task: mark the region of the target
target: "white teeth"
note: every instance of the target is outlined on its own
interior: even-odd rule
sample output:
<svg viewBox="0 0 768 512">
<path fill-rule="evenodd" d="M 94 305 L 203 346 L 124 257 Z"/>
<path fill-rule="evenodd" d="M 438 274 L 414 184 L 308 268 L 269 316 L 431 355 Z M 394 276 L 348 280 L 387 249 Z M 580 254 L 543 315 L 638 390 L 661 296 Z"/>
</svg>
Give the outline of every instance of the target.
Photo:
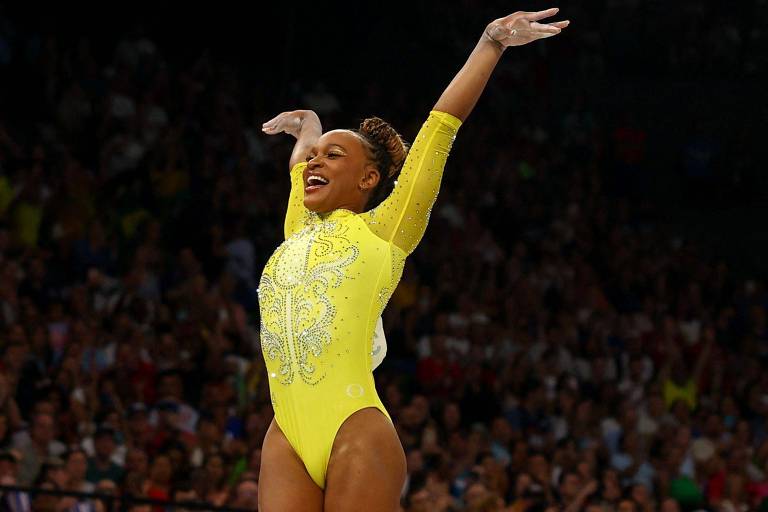
<svg viewBox="0 0 768 512">
<path fill-rule="evenodd" d="M 320 176 L 316 175 L 312 175 L 310 176 L 309 176 L 307 181 L 309 185 L 323 184 L 327 184 L 328 180 Z"/>
</svg>

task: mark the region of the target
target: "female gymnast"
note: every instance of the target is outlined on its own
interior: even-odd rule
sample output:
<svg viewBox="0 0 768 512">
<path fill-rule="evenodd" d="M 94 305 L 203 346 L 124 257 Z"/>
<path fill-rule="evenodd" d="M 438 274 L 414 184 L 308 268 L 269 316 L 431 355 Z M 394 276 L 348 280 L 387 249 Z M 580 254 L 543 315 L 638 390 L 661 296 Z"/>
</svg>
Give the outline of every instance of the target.
<svg viewBox="0 0 768 512">
<path fill-rule="evenodd" d="M 284 226 L 285 239 L 266 263 L 258 288 L 261 317 L 261 341 L 275 416 L 263 441 L 258 510 L 265 512 L 322 511 L 397 511 L 406 475 L 405 455 L 390 417 L 377 394 L 372 373 L 373 337 L 377 322 L 401 276 L 405 260 L 422 238 L 439 188 L 443 168 L 459 126 L 469 116 L 504 50 L 560 33 L 570 22 L 538 23 L 559 11 L 554 8 L 537 12 L 517 12 L 489 23 L 465 64 L 439 98 L 409 150 L 400 135 L 380 118 L 365 119 L 357 130 L 334 130 L 323 134 L 320 121 L 312 111 L 301 110 L 282 113 L 262 126 L 266 134 L 288 133 L 297 139 L 290 161 L 291 190 Z"/>
</svg>

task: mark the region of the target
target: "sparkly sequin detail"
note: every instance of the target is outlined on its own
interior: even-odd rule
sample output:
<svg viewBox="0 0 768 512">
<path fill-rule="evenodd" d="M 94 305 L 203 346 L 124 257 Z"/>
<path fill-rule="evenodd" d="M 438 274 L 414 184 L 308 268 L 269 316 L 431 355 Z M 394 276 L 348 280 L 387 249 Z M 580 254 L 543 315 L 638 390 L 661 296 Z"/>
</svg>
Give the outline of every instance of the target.
<svg viewBox="0 0 768 512">
<path fill-rule="evenodd" d="M 369 305 L 380 316 L 402 275 L 405 258 L 414 250 L 423 236 L 439 189 L 443 168 L 461 122 L 447 113 L 432 112 L 419 134 L 389 197 L 371 211 L 361 214 L 349 211 L 318 215 L 303 207 L 303 173 L 306 163 L 297 164 L 291 171 L 292 188 L 285 220 L 285 242 L 275 251 L 264 269 L 258 291 L 261 310 L 261 339 L 264 356 L 268 363 L 270 384 L 291 384 L 298 379 L 312 385 L 321 382 L 328 372 L 344 368 L 333 356 L 344 358 L 351 352 L 340 343 L 331 349 L 332 340 L 342 337 L 352 343 L 362 338 L 362 318 Z M 373 263 L 369 258 L 387 266 L 378 283 L 363 281 L 360 270 Z M 329 298 L 329 289 L 342 287 L 356 290 L 356 303 L 346 303 L 347 297 Z M 375 242 L 367 241 L 359 231 L 364 230 L 360 219 L 379 240 Z M 349 268 L 363 249 L 363 254 L 353 270 Z M 374 356 L 379 353 L 369 344 L 366 352 Z M 342 285 L 350 279 L 359 279 L 357 284 Z M 368 293 L 370 289 L 369 302 L 359 299 Z M 354 315 L 349 323 L 340 317 Z M 337 307 L 344 310 L 337 320 Z"/>
<path fill-rule="evenodd" d="M 422 129 L 407 157 L 399 177 L 391 194 L 378 206 L 362 215 L 363 219 L 377 236 L 393 243 L 408 255 L 414 251 L 424 234 L 427 226 L 431 209 L 437 197 L 446 160 L 454 142 L 456 133 L 461 123 L 458 119 L 445 113 L 432 112 Z"/>
<path fill-rule="evenodd" d="M 279 360 L 279 371 L 269 375 L 285 385 L 291 384 L 298 375 L 305 383 L 313 385 L 321 381 L 326 374 L 319 370 L 322 352 L 332 341 L 330 327 L 336 315 L 336 308 L 327 295 L 329 288 L 338 288 L 344 279 L 354 279 L 345 273 L 347 267 L 357 259 L 360 250 L 347 238 L 348 225 L 333 221 L 316 221 L 290 236 L 275 252 L 268 261 L 261 279 L 258 292 L 262 312 L 261 337 L 263 352 L 269 360 Z"/>
<path fill-rule="evenodd" d="M 378 315 L 381 315 L 399 282 L 403 272 L 405 261 L 403 257 L 393 254 L 392 262 L 389 279 L 387 283 L 378 293 L 376 297 L 378 310 L 377 311 Z"/>
</svg>

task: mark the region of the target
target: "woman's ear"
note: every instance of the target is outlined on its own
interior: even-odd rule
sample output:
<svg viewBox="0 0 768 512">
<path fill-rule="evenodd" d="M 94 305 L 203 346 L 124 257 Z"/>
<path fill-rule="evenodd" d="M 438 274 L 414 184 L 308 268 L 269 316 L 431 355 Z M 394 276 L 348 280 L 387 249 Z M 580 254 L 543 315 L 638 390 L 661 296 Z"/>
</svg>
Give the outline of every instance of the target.
<svg viewBox="0 0 768 512">
<path fill-rule="evenodd" d="M 378 184 L 380 179 L 380 175 L 379 171 L 376 167 L 371 164 L 367 164 L 365 167 L 364 174 L 361 180 L 359 186 L 360 190 L 364 191 L 369 190 L 373 190 Z"/>
</svg>

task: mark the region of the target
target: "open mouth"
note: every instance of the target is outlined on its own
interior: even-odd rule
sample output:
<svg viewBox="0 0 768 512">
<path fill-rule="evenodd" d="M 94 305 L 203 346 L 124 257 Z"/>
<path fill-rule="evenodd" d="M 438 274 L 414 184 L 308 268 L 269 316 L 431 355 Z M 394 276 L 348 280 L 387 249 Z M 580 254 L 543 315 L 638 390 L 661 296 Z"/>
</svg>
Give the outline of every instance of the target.
<svg viewBox="0 0 768 512">
<path fill-rule="evenodd" d="M 307 182 L 307 186 L 305 188 L 305 192 L 311 192 L 319 189 L 325 186 L 329 183 L 329 180 L 319 175 L 313 175 L 308 176 Z"/>
</svg>

